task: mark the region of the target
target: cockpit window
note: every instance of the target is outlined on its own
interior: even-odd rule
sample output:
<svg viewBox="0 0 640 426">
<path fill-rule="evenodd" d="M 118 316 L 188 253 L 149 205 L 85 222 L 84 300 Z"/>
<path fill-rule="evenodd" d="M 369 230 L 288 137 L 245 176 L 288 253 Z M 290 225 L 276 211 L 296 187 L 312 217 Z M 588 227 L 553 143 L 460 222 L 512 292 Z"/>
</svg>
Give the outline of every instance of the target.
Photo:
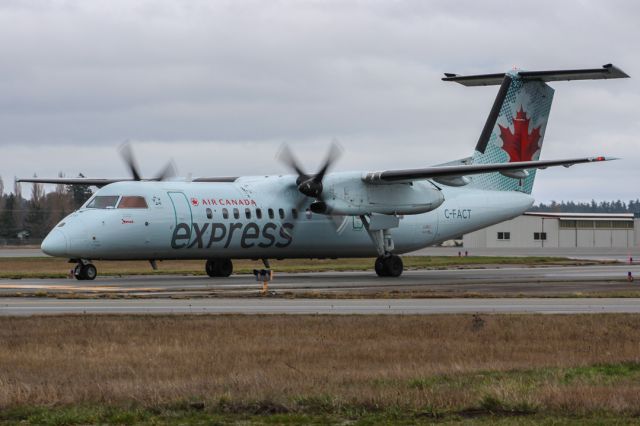
<svg viewBox="0 0 640 426">
<path fill-rule="evenodd" d="M 118 200 L 119 196 L 115 195 L 116 196 L 95 196 L 86 206 L 86 208 L 101 209 L 106 209 L 115 208 L 116 204 Z"/>
<path fill-rule="evenodd" d="M 145 198 L 141 196 L 123 196 L 120 201 L 118 205 L 118 209 L 129 208 L 145 209 L 148 208 Z"/>
</svg>

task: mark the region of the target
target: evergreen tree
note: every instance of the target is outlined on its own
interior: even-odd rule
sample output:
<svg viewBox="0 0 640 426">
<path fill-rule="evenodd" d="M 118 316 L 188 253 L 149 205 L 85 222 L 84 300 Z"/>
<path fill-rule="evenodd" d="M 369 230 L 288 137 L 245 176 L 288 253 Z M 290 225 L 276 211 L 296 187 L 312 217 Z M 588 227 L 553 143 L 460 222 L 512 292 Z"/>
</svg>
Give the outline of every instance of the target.
<svg viewBox="0 0 640 426">
<path fill-rule="evenodd" d="M 44 190 L 41 184 L 37 183 L 33 183 L 32 188 L 32 195 L 27 205 L 28 209 L 25 219 L 25 229 L 28 231 L 31 238 L 42 238 L 46 235 L 47 227 L 46 213 L 44 207 Z"/>
<path fill-rule="evenodd" d="M 15 202 L 16 198 L 14 194 L 9 194 L 5 199 L 4 208 L 0 214 L 0 237 L 7 238 L 15 238 L 16 236 L 17 228 L 14 215 Z"/>
<path fill-rule="evenodd" d="M 22 190 L 20 183 L 14 181 L 14 191 L 13 193 L 15 197 L 13 207 L 13 216 L 16 232 L 23 231 L 25 214 L 27 209 L 26 200 L 22 196 Z"/>
<path fill-rule="evenodd" d="M 0 178 L 0 212 L 2 212 L 5 200 L 4 193 L 4 185 L 1 175 Z"/>
<path fill-rule="evenodd" d="M 560 204 L 553 200 L 550 204 L 540 203 L 532 207 L 529 211 L 538 212 L 560 212 L 583 213 L 633 213 L 640 212 L 640 199 L 634 200 L 630 200 L 627 204 L 621 200 L 596 202 L 595 200 L 588 202 L 561 201 Z"/>
<path fill-rule="evenodd" d="M 73 204 L 72 206 L 75 211 L 82 206 L 93 194 L 89 186 L 87 185 L 67 185 L 67 192 L 71 194 Z M 81 172 L 77 177 L 83 178 L 85 177 Z"/>
</svg>

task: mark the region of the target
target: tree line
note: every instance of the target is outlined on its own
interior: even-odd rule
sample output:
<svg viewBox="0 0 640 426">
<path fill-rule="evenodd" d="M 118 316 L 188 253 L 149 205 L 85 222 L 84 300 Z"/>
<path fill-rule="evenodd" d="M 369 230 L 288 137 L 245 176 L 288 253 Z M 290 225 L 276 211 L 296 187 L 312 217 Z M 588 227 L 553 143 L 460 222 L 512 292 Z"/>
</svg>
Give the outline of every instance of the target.
<svg viewBox="0 0 640 426">
<path fill-rule="evenodd" d="M 594 200 L 587 202 L 561 201 L 560 202 L 552 201 L 548 204 L 543 203 L 539 203 L 533 206 L 529 211 L 540 212 L 584 213 L 640 213 L 640 199 L 625 201 L 620 200 L 612 201 L 602 201 L 598 202 Z"/>
<path fill-rule="evenodd" d="M 4 182 L 0 176 L 0 243 L 4 241 L 37 240 L 44 238 L 49 231 L 63 218 L 80 207 L 91 197 L 92 193 L 90 187 L 83 185 L 56 185 L 53 191 L 45 192 L 42 184 L 35 183 L 31 185 L 31 196 L 27 199 L 23 197 L 21 184 L 15 183 L 12 192 L 5 193 Z"/>
</svg>

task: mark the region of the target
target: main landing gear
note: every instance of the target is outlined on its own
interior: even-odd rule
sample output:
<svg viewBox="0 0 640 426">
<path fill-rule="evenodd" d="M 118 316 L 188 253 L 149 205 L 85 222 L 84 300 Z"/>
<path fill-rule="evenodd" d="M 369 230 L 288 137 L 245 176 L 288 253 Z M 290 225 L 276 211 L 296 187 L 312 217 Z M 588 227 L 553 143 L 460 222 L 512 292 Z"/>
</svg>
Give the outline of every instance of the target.
<svg viewBox="0 0 640 426">
<path fill-rule="evenodd" d="M 387 215 L 362 215 L 360 217 L 364 226 L 376 248 L 378 256 L 375 262 L 375 270 L 378 276 L 383 277 L 400 277 L 403 271 L 403 263 L 400 257 L 391 253 L 395 249 L 390 229 L 398 227 L 399 221 L 398 217 Z"/>
<path fill-rule="evenodd" d="M 402 260 L 399 256 L 392 254 L 382 255 L 377 258 L 375 262 L 375 270 L 378 276 L 383 277 L 398 277 L 402 274 L 403 270 L 403 264 Z"/>
<path fill-rule="evenodd" d="M 97 275 L 97 270 L 95 266 L 88 261 L 80 260 L 74 268 L 73 273 L 74 277 L 78 280 L 94 280 Z"/>
<path fill-rule="evenodd" d="M 227 258 L 219 258 L 215 259 L 210 259 L 206 261 L 205 268 L 206 273 L 211 277 L 228 277 L 232 274 L 233 270 L 233 265 L 231 260 Z"/>
</svg>

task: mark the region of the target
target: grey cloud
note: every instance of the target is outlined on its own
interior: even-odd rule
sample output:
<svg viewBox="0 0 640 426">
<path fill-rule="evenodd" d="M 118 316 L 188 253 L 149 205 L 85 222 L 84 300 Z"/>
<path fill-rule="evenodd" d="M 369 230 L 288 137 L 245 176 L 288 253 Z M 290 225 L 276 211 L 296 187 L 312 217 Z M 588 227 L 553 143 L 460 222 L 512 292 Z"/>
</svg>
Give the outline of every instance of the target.
<svg viewBox="0 0 640 426">
<path fill-rule="evenodd" d="M 513 67 L 540 69 L 599 66 L 611 60 L 634 77 L 640 67 L 634 43 L 640 36 L 637 20 L 640 9 L 634 2 L 544 1 L 520 6 L 512 2 L 336 1 L 130 1 L 89 2 L 79 1 L 5 1 L 0 4 L 0 147 L 0 176 L 52 174 L 63 168 L 69 175 L 78 166 L 64 163 L 78 152 L 100 152 L 103 157 L 123 139 L 141 140 L 141 150 L 158 162 L 150 147 L 158 148 L 164 156 L 180 157 L 183 170 L 203 174 L 246 174 L 279 171 L 271 160 L 281 140 L 298 142 L 300 150 L 312 154 L 335 136 L 342 140 L 349 152 L 341 164 L 342 169 L 372 169 L 420 166 L 470 154 L 495 95 L 495 88 L 470 89 L 440 82 L 441 72 L 499 72 Z M 614 168 L 602 167 L 590 185 L 597 198 L 633 197 L 630 186 L 611 187 L 612 171 L 623 170 L 638 177 L 631 164 L 637 164 L 638 105 L 640 85 L 634 80 L 558 83 L 543 154 L 547 158 L 609 153 L 626 158 Z M 576 169 L 540 173 L 535 192 L 542 199 L 587 195 L 569 183 L 583 181 L 595 172 Z M 119 175 L 124 173 L 115 153 L 108 164 L 87 163 L 81 169 L 89 174 Z M 200 157 L 227 155 L 226 159 L 210 169 Z M 51 156 L 39 158 L 45 146 Z M 62 162 L 52 166 L 52 157 Z"/>
</svg>

